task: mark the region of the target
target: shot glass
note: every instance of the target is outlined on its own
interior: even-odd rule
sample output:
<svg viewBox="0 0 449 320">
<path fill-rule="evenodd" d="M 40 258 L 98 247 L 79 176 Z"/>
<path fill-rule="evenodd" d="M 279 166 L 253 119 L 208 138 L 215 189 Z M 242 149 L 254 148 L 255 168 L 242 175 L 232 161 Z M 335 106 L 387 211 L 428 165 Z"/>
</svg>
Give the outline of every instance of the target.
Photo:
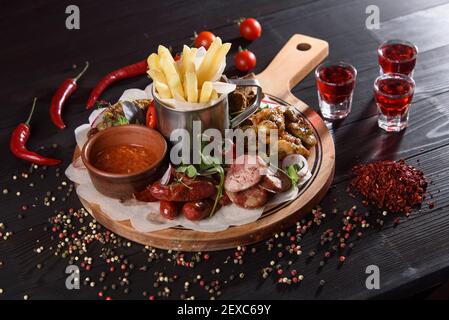
<svg viewBox="0 0 449 320">
<path fill-rule="evenodd" d="M 402 40 L 389 40 L 384 42 L 379 46 L 377 51 L 378 55 L 378 59 L 380 67 L 380 74 L 391 73 L 398 73 L 406 75 L 413 77 L 413 71 L 415 67 L 416 63 L 416 59 L 418 52 L 418 48 L 413 44 L 409 42 Z"/>
<path fill-rule="evenodd" d="M 325 119 L 332 120 L 344 119 L 351 111 L 352 100 L 357 72 L 353 66 L 349 64 L 341 62 L 335 63 L 327 62 L 318 66 L 315 72 L 316 83 L 317 87 L 319 104 L 322 115 Z"/>
<path fill-rule="evenodd" d="M 398 132 L 406 128 L 408 122 L 409 112 L 409 107 L 413 97 L 415 86 L 414 80 L 410 77 L 405 75 L 394 73 L 380 75 L 374 82 L 374 95 L 378 111 L 378 126 L 388 132 Z"/>
</svg>

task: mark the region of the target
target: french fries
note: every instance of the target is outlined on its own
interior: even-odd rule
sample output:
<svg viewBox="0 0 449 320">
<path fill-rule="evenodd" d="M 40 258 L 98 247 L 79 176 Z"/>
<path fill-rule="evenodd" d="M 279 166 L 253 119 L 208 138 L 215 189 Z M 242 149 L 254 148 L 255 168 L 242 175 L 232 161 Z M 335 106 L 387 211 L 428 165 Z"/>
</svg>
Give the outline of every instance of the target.
<svg viewBox="0 0 449 320">
<path fill-rule="evenodd" d="M 147 63 L 150 71 L 151 70 L 161 70 L 159 61 L 159 57 L 158 54 L 154 53 L 153 53 L 147 58 Z"/>
<path fill-rule="evenodd" d="M 212 83 L 208 81 L 207 81 L 202 84 L 201 92 L 199 102 L 201 103 L 205 103 L 209 101 L 210 100 L 213 88 Z"/>
<path fill-rule="evenodd" d="M 200 87 L 205 81 L 209 81 L 216 74 L 219 69 L 221 65 L 223 60 L 230 49 L 231 45 L 229 42 L 219 46 L 216 51 L 212 52 L 208 58 L 209 50 L 207 52 L 202 64 L 201 65 L 198 72 L 198 80 Z M 214 43 L 210 46 L 212 47 Z M 205 59 L 209 58 L 209 60 Z"/>
<path fill-rule="evenodd" d="M 186 95 L 187 101 L 191 103 L 197 103 L 198 101 L 198 89 L 197 78 L 195 72 L 190 71 L 185 74 L 184 88 Z"/>
<path fill-rule="evenodd" d="M 183 50 L 181 61 L 179 65 L 178 70 L 182 79 L 187 72 L 196 72 L 195 67 L 194 60 L 196 56 L 197 50 L 197 48 L 190 48 L 184 45 Z"/>
<path fill-rule="evenodd" d="M 170 90 L 173 97 L 180 100 L 184 101 L 184 92 L 179 75 L 177 71 L 174 63 L 172 63 L 170 59 L 166 56 L 162 56 L 160 59 L 161 68 L 167 80 L 167 84 Z"/>
<path fill-rule="evenodd" d="M 164 74 L 161 70 L 153 69 L 149 69 L 147 72 L 150 77 L 155 81 L 157 81 L 163 83 L 167 83 L 167 82 L 166 78 Z"/>
<path fill-rule="evenodd" d="M 172 96 L 169 87 L 164 83 L 154 80 L 154 85 L 161 98 L 165 99 L 169 99 L 173 97 Z"/>
<path fill-rule="evenodd" d="M 148 68 L 147 74 L 153 79 L 154 87 L 161 98 L 166 99 L 173 98 L 180 101 L 186 101 L 190 103 L 205 103 L 218 98 L 218 94 L 214 89 L 211 81 L 220 69 L 222 63 L 230 49 L 231 43 L 222 43 L 221 39 L 217 37 L 212 43 L 203 58 L 201 65 L 197 69 L 195 65 L 195 60 L 198 50 L 184 45 L 180 61 L 175 61 L 169 50 L 161 44 L 158 48 L 157 53 L 153 53 L 147 58 Z"/>
<path fill-rule="evenodd" d="M 174 63 L 174 60 L 169 49 L 168 49 L 162 45 L 159 45 L 158 48 L 158 55 L 160 58 L 165 57 L 170 61 L 168 62 Z"/>
<path fill-rule="evenodd" d="M 210 68 L 214 58 L 222 44 L 221 39 L 217 37 L 212 43 L 207 51 L 199 68 L 198 73 L 198 83 L 200 87 L 207 80 L 206 76 L 209 68 Z"/>
</svg>

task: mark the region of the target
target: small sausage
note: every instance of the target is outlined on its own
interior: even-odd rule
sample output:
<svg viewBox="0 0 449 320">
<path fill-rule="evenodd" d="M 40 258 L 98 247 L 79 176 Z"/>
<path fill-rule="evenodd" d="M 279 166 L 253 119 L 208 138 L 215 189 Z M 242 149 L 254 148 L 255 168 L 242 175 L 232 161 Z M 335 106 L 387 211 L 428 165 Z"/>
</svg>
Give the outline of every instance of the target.
<svg viewBox="0 0 449 320">
<path fill-rule="evenodd" d="M 175 219 L 178 215 L 178 204 L 174 202 L 166 201 L 160 201 L 160 214 L 165 218 L 171 220 Z"/>
<path fill-rule="evenodd" d="M 274 193 L 278 193 L 286 191 L 291 188 L 292 184 L 291 185 L 291 180 L 285 172 L 278 170 L 275 172 L 271 170 L 268 170 L 267 174 L 264 176 L 259 186 L 264 189 L 270 192 Z"/>
<path fill-rule="evenodd" d="M 154 197 L 153 196 L 150 191 L 150 187 L 148 185 L 148 187 L 144 189 L 145 190 L 139 192 L 135 192 L 133 195 L 136 200 L 146 202 L 155 202 L 159 200 Z"/>
<path fill-rule="evenodd" d="M 151 193 L 153 197 L 159 200 L 182 202 L 193 201 L 199 200 L 211 197 L 216 194 L 216 188 L 214 184 L 210 181 L 202 180 L 186 180 L 184 183 L 176 182 L 166 185 L 164 185 L 159 182 L 154 183 L 150 188 Z"/>
<path fill-rule="evenodd" d="M 232 202 L 229 197 L 226 193 L 226 191 L 222 196 L 220 200 L 219 201 L 220 206 L 226 206 L 231 204 Z"/>
<path fill-rule="evenodd" d="M 293 107 L 288 107 L 284 112 L 285 117 L 288 122 L 299 122 L 301 118 L 302 118 L 300 113 L 297 109 Z"/>
<path fill-rule="evenodd" d="M 253 155 L 242 155 L 235 159 L 235 163 L 231 165 L 226 175 L 224 186 L 225 190 L 231 192 L 239 192 L 249 188 L 257 184 L 261 179 L 266 169 L 266 165 L 261 158 Z"/>
<path fill-rule="evenodd" d="M 150 186 L 150 191 L 152 196 L 157 199 L 160 200 L 169 201 L 173 201 L 173 196 L 174 190 L 178 190 L 173 185 L 173 184 L 166 185 L 161 183 L 162 182 L 157 181 Z M 182 188 L 179 190 L 183 190 Z"/>
<path fill-rule="evenodd" d="M 188 202 L 185 203 L 182 208 L 182 212 L 186 219 L 193 221 L 196 221 L 201 220 L 209 216 L 213 207 L 213 201 L 209 199 L 205 199 L 205 200 L 194 201 Z"/>
<path fill-rule="evenodd" d="M 236 193 L 225 191 L 233 203 L 241 207 L 250 209 L 259 208 L 263 206 L 267 203 L 268 199 L 268 192 L 257 185 L 243 191 L 241 191 Z"/>
</svg>

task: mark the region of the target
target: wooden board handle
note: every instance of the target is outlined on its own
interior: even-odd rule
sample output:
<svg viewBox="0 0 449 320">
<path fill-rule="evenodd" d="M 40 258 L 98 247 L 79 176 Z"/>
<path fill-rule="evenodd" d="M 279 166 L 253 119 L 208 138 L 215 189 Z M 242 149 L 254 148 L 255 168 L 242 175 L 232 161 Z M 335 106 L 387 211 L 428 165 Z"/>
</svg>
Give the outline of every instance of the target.
<svg viewBox="0 0 449 320">
<path fill-rule="evenodd" d="M 280 98 L 284 98 L 290 94 L 291 89 L 303 79 L 322 61 L 327 57 L 329 50 L 329 46 L 327 42 L 322 40 L 295 33 L 288 41 L 275 57 L 265 70 L 256 76 L 260 82 L 264 91 Z"/>
</svg>

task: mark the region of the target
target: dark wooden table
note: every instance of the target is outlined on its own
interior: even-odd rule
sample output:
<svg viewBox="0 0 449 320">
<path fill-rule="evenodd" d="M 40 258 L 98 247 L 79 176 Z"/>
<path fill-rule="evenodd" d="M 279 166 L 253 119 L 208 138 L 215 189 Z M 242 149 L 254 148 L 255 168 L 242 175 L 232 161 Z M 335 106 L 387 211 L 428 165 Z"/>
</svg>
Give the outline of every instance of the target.
<svg viewBox="0 0 449 320">
<path fill-rule="evenodd" d="M 47 221 L 56 211 L 82 207 L 74 192 L 65 203 L 56 190 L 64 176 L 56 177 L 54 168 L 48 169 L 41 180 L 39 170 L 24 179 L 20 173 L 28 170 L 29 165 L 13 157 L 8 150 L 8 139 L 13 128 L 27 117 L 33 96 L 39 96 L 38 108 L 32 123 L 32 136 L 28 144 L 33 150 L 43 146 L 49 148 L 48 154 L 64 159 L 61 173 L 70 161 L 75 144 L 73 129 L 86 121 L 89 112 L 84 107 L 91 88 L 107 72 L 145 57 L 156 50 L 158 44 L 171 45 L 176 52 L 185 43 L 190 43 L 193 32 L 207 29 L 236 45 L 248 46 L 258 56 L 256 72 L 263 69 L 292 34 L 300 33 L 327 40 L 330 45 L 330 59 L 350 62 L 359 70 L 352 112 L 346 120 L 331 127 L 336 146 L 337 162 L 335 179 L 331 190 L 322 203 L 325 213 L 336 207 L 343 211 L 358 203 L 345 193 L 351 168 L 356 163 L 378 159 L 405 159 L 421 168 L 432 181 L 429 190 L 433 195 L 436 206 L 431 210 L 426 204 L 394 228 L 393 218 L 388 218 L 380 230 L 371 229 L 355 246 L 343 267 L 339 267 L 335 258 L 320 270 L 319 259 L 307 259 L 307 252 L 315 247 L 323 230 L 339 223 L 340 216 L 326 219 L 324 225 L 308 234 L 303 241 L 304 254 L 293 261 L 291 267 L 299 270 L 306 277 L 300 285 L 286 287 L 276 284 L 273 276 L 263 281 L 259 272 L 276 256 L 275 251 L 268 252 L 264 243 L 253 246 L 258 250 L 255 254 L 247 254 L 244 265 L 222 264 L 234 250 L 212 253 L 210 262 L 201 263 L 192 270 L 177 266 L 164 260 L 147 264 L 148 253 L 142 253 L 142 246 L 135 244 L 130 248 L 118 250 L 137 266 L 130 276 L 129 294 L 125 294 L 121 286 L 106 293 L 114 298 L 144 298 L 141 292 L 155 293 L 153 286 L 156 271 L 179 275 L 179 279 L 171 285 L 171 298 L 179 298 L 184 290 L 184 283 L 201 273 L 206 278 L 225 278 L 234 273 L 237 279 L 224 286 L 220 298 L 295 299 L 397 298 L 414 296 L 446 281 L 449 273 L 449 173 L 449 102 L 449 37 L 435 38 L 436 47 L 420 52 L 415 75 L 417 90 L 411 109 L 410 127 L 402 134 L 388 135 L 377 128 L 376 110 L 372 96 L 372 84 L 379 71 L 376 56 L 378 41 L 365 26 L 367 5 L 376 4 L 380 9 L 381 22 L 444 5 L 448 0 L 409 1 L 367 0 L 311 1 L 286 0 L 282 1 L 94 1 L 77 1 L 81 14 L 81 30 L 66 30 L 65 25 L 67 1 L 44 0 L 25 3 L 19 1 L 4 3 L 0 15 L 1 67 L 0 97 L 3 115 L 0 119 L 1 162 L 0 188 L 10 191 L 6 195 L 0 194 L 0 220 L 12 234 L 7 240 L 0 239 L 0 299 L 22 299 L 25 294 L 32 299 L 67 299 L 96 298 L 101 287 L 98 283 L 93 289 L 82 284 L 81 290 L 67 290 L 64 285 L 66 260 L 53 255 L 49 249 L 57 240 L 51 240 Z M 64 111 L 67 129 L 61 132 L 50 123 L 48 108 L 52 93 L 62 80 L 76 74 L 73 65 L 81 66 L 88 59 L 91 67 Z M 240 40 L 234 21 L 243 16 L 255 16 L 263 25 L 263 37 L 252 44 Z M 317 101 L 314 81 L 311 75 L 294 89 L 294 94 L 316 109 Z M 103 99 L 114 101 L 128 87 L 144 87 L 149 80 L 142 77 L 120 82 L 105 92 Z M 100 244 L 91 246 L 89 255 L 95 258 L 92 271 L 82 271 L 82 279 L 87 276 L 93 279 L 107 268 L 103 260 L 98 258 L 101 248 Z M 380 290 L 367 290 L 365 286 L 367 265 L 377 265 L 380 269 Z M 438 33 L 439 24 L 435 21 L 412 35 L 413 39 L 424 40 L 429 32 Z M 52 190 L 59 199 L 47 207 L 42 205 L 46 192 Z M 196 284 L 192 286 L 188 294 L 207 299 L 208 294 Z M 22 204 L 39 203 L 36 207 L 21 212 Z M 118 279 L 109 275 L 105 282 L 109 286 Z M 211 269 L 221 267 L 220 275 L 211 275 Z M 148 272 L 139 271 L 137 267 L 148 264 Z M 229 59 L 229 73 L 236 73 Z M 325 280 L 326 284 L 319 290 L 319 280 Z M 35 250 L 41 246 L 44 252 L 38 254 Z M 245 274 L 244 280 L 237 277 L 241 273 Z"/>
</svg>

